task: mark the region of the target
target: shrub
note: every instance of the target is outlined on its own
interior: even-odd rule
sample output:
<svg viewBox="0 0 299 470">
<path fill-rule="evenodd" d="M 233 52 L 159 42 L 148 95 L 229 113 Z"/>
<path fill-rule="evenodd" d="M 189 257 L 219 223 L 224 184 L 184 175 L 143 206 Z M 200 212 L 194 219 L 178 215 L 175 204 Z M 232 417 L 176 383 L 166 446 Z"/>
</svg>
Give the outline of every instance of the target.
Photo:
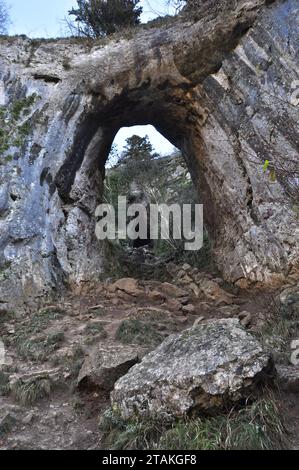
<svg viewBox="0 0 299 470">
<path fill-rule="evenodd" d="M 78 7 L 70 10 L 69 15 L 75 17 L 73 25 L 71 29 L 72 32 L 76 31 L 77 35 L 82 36 L 96 38 L 104 37 L 114 33 L 128 26 L 134 26 L 140 23 L 140 16 L 142 12 L 142 7 L 138 7 L 139 0 L 77 0 Z"/>
<path fill-rule="evenodd" d="M 12 385 L 11 390 L 14 397 L 19 402 L 24 405 L 31 404 L 35 402 L 39 399 L 43 398 L 50 395 L 51 391 L 51 382 L 48 376 L 41 376 L 29 380 L 24 382 L 20 379 Z"/>
</svg>

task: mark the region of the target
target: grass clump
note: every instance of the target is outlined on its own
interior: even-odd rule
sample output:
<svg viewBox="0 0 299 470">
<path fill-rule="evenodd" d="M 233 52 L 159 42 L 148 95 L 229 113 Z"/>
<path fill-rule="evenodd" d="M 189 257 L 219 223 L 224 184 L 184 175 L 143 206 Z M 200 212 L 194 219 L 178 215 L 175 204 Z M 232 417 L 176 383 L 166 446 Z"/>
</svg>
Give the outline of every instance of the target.
<svg viewBox="0 0 299 470">
<path fill-rule="evenodd" d="M 8 395 L 10 391 L 9 374 L 4 372 L 0 370 L 0 396 L 4 396 Z"/>
<path fill-rule="evenodd" d="M 17 329 L 16 336 L 21 336 L 26 335 L 27 337 L 30 335 L 37 334 L 45 330 L 49 325 L 53 321 L 58 319 L 62 317 L 62 312 L 57 310 L 48 309 L 44 309 L 39 311 L 30 317 L 29 317 L 27 321 L 23 321 Z"/>
<path fill-rule="evenodd" d="M 92 345 L 96 342 L 98 341 L 105 340 L 108 336 L 106 331 L 105 330 L 103 322 L 91 322 L 86 325 L 85 329 L 85 333 L 88 334 L 88 335 L 84 343 L 84 344 L 88 346 Z"/>
<path fill-rule="evenodd" d="M 12 431 L 14 426 L 16 423 L 16 417 L 12 414 L 8 412 L 0 419 L 0 438 L 4 436 Z"/>
<path fill-rule="evenodd" d="M 124 344 L 154 345 L 158 344 L 163 340 L 163 336 L 153 328 L 151 324 L 141 321 L 135 318 L 130 318 L 123 321 L 120 325 L 116 333 L 116 339 L 120 341 Z"/>
<path fill-rule="evenodd" d="M 116 410 L 108 409 L 102 416 L 100 422 L 100 429 L 103 433 L 105 446 L 110 450 L 141 450 L 157 448 L 156 443 L 158 442 L 163 431 L 163 427 L 160 423 L 152 421 L 145 421 L 133 420 L 129 422 L 124 421 Z"/>
<path fill-rule="evenodd" d="M 278 363 L 285 363 L 289 361 L 290 353 L 290 345 L 292 341 L 298 339 L 299 335 L 299 320 L 298 316 L 299 310 L 299 301 L 285 305 L 280 305 L 276 299 L 272 299 L 271 306 L 271 316 L 258 334 L 259 338 L 264 345 L 268 349 L 273 353 L 275 361 Z"/>
<path fill-rule="evenodd" d="M 71 351 L 66 354 L 61 355 L 57 353 L 52 354 L 50 358 L 50 362 L 53 367 L 56 367 L 62 365 L 69 370 L 70 376 L 70 380 L 76 380 L 78 376 L 80 370 L 84 361 L 85 354 L 84 350 L 81 346 L 77 344 L 72 347 Z"/>
<path fill-rule="evenodd" d="M 102 322 L 90 322 L 86 325 L 85 330 L 85 332 L 90 334 L 99 336 L 104 339 L 107 337 L 107 334 L 105 330 L 104 325 Z"/>
<path fill-rule="evenodd" d="M 41 376 L 40 377 L 36 377 L 24 382 L 22 379 L 17 380 L 11 387 L 12 394 L 17 401 L 24 405 L 27 405 L 35 403 L 38 400 L 45 397 L 50 395 L 51 391 L 51 382 L 48 376 Z"/>
<path fill-rule="evenodd" d="M 38 362 L 43 361 L 47 359 L 49 355 L 59 348 L 61 344 L 64 340 L 64 332 L 58 332 L 45 336 L 40 336 L 34 339 L 29 339 L 19 343 L 17 349 L 20 356 L 24 359 L 30 360 Z"/>
<path fill-rule="evenodd" d="M 47 309 L 43 309 L 33 315 L 21 323 L 16 328 L 16 332 L 12 337 L 11 342 L 16 348 L 18 353 L 22 358 L 37 361 L 41 361 L 58 348 L 64 339 L 64 333 L 59 331 L 54 333 L 42 334 L 44 332 L 51 322 L 61 317 L 62 312 L 55 310 Z"/>
<path fill-rule="evenodd" d="M 101 309 L 100 307 L 96 309 L 91 311 L 92 312 L 88 312 L 92 314 L 92 316 L 96 318 L 97 317 L 104 317 L 106 313 L 106 312 L 102 307 Z"/>
<path fill-rule="evenodd" d="M 266 397 L 240 410 L 234 410 L 227 415 L 221 415 L 210 417 L 181 420 L 170 424 L 156 422 L 148 420 L 138 420 L 124 421 L 115 410 L 108 409 L 101 419 L 100 428 L 104 435 L 104 444 L 112 450 L 151 450 L 155 449 L 162 450 L 271 450 L 287 448 L 287 433 L 280 411 L 273 397 Z"/>
<path fill-rule="evenodd" d="M 202 420 L 198 419 L 187 422 L 177 424 L 163 434 L 159 442 L 159 448 L 173 450 L 178 448 L 182 450 L 272 450 L 284 448 L 286 431 L 276 403 L 272 400 L 266 399 L 262 399 L 252 405 L 245 408 L 237 412 L 224 416 L 219 416 Z"/>
</svg>

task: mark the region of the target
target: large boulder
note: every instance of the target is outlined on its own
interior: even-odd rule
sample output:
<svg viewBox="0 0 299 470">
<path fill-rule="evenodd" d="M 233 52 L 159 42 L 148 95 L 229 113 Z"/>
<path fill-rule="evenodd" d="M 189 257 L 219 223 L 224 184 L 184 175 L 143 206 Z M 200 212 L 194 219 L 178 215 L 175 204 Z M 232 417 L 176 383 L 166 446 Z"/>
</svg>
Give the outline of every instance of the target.
<svg viewBox="0 0 299 470">
<path fill-rule="evenodd" d="M 274 367 L 271 357 L 264 352 L 259 342 L 242 328 L 237 319 L 225 319 L 208 322 L 187 330 L 180 334 L 170 336 L 153 352 L 143 358 L 142 362 L 131 369 L 128 374 L 117 381 L 111 396 L 113 406 L 118 409 L 125 420 L 136 415 L 158 419 L 170 419 L 188 416 L 198 412 L 210 413 L 246 399 L 268 379 L 272 378 L 274 374 Z"/>
</svg>

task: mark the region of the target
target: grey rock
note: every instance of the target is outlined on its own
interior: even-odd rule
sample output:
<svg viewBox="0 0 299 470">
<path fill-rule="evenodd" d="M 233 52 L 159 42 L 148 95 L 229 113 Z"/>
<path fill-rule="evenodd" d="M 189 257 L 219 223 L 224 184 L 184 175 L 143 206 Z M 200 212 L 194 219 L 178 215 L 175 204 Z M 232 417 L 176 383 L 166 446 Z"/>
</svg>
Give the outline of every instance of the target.
<svg viewBox="0 0 299 470">
<path fill-rule="evenodd" d="M 285 316 L 290 317 L 298 318 L 299 314 L 299 285 L 294 285 L 296 286 L 292 286 L 288 287 L 282 291 L 278 297 L 278 300 L 285 315 Z"/>
<path fill-rule="evenodd" d="M 117 380 L 128 372 L 130 368 L 136 364 L 139 360 L 139 355 L 136 349 L 129 346 L 118 346 L 114 344 L 114 345 L 102 347 L 97 345 L 89 354 L 85 360 L 79 373 L 77 384 L 80 389 L 92 389 L 97 388 L 108 392 L 112 390 L 114 385 Z"/>
<path fill-rule="evenodd" d="M 238 317 L 242 326 L 247 327 L 251 324 L 252 320 L 252 314 L 250 312 L 246 311 L 241 311 L 243 312 L 239 313 Z"/>
<path fill-rule="evenodd" d="M 273 378 L 274 368 L 271 357 L 263 349 L 259 342 L 242 328 L 237 319 L 213 320 L 199 325 L 180 334 L 171 336 L 162 343 L 155 351 L 144 357 L 141 363 L 133 367 L 129 372 L 117 382 L 111 395 L 112 405 L 118 408 L 123 418 L 129 418 L 135 415 L 161 419 L 169 419 L 180 418 L 198 412 L 211 413 L 224 407 L 245 399 L 257 389 L 263 381 Z"/>
<path fill-rule="evenodd" d="M 8 183 L 7 183 L 2 186 L 4 187 L 0 187 L 0 217 L 3 216 L 8 209 L 9 205 L 8 204 L 8 187 L 9 187 Z"/>
<path fill-rule="evenodd" d="M 299 367 L 297 366 L 288 366 L 279 365 L 277 368 L 278 383 L 279 383 L 281 389 L 286 391 L 290 393 L 294 393 L 298 394 L 299 392 Z"/>
<path fill-rule="evenodd" d="M 22 423 L 25 425 L 31 424 L 34 420 L 35 419 L 35 415 L 34 411 L 31 411 L 23 418 Z"/>
<path fill-rule="evenodd" d="M 0 416 L 0 437 L 2 437 L 6 434 L 10 432 L 11 432 L 17 421 L 17 419 L 15 415 L 7 411 Z"/>
<path fill-rule="evenodd" d="M 187 305 L 182 308 L 183 312 L 191 314 L 194 314 L 196 310 L 193 304 L 189 304 Z"/>
</svg>

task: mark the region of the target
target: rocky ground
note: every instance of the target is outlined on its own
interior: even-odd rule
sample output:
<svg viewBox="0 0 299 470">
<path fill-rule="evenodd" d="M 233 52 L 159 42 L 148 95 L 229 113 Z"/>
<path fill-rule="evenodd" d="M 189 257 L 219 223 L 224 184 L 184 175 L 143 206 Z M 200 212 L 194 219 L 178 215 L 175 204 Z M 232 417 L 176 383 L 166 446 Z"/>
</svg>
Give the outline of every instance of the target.
<svg viewBox="0 0 299 470">
<path fill-rule="evenodd" d="M 281 309 L 297 308 L 296 286 L 289 287 L 279 296 L 277 291 L 263 291 L 255 289 L 242 290 L 227 284 L 214 273 L 201 272 L 187 264 L 177 266 L 171 263 L 165 266 L 168 278 L 166 282 L 151 280 L 144 281 L 128 278 L 75 286 L 59 301 L 23 316 L 2 311 L 0 322 L 0 334 L 6 346 L 6 363 L 0 370 L 0 449 L 96 449 L 102 447 L 99 419 L 104 410 L 110 406 L 109 396 L 116 380 L 172 333 L 178 333 L 190 327 L 219 319 L 238 318 L 242 326 L 260 339 L 273 354 L 282 386 L 280 392 L 275 391 L 283 408 L 291 438 L 290 448 L 299 448 L 298 438 L 299 424 L 299 369 L 287 363 L 290 355 L 289 334 L 294 336 L 294 322 L 286 315 L 281 315 Z"/>
</svg>

